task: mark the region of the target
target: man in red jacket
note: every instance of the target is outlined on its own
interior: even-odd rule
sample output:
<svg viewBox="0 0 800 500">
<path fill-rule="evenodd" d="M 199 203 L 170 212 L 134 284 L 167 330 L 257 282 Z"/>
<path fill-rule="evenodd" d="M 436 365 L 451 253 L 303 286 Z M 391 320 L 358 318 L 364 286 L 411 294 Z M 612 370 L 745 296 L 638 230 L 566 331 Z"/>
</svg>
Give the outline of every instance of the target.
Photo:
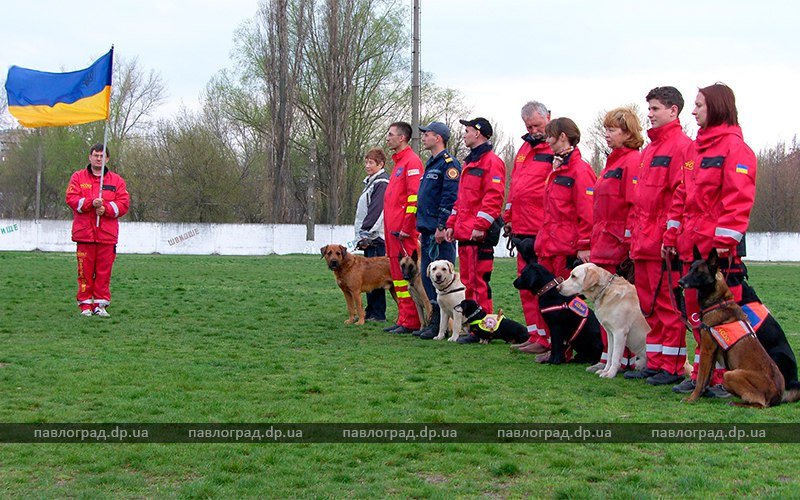
<svg viewBox="0 0 800 500">
<path fill-rule="evenodd" d="M 386 243 L 386 250 L 390 263 L 390 269 L 398 299 L 398 319 L 396 324 L 384 329 L 390 333 L 405 334 L 421 328 L 420 319 L 413 301 L 408 290 L 409 283 L 403 277 L 398 258 L 402 255 L 411 255 L 414 250 L 419 250 L 418 233 L 416 229 L 417 197 L 422 174 L 424 170 L 421 160 L 409 145 L 412 132 L 411 125 L 405 122 L 395 122 L 390 125 L 386 137 L 387 146 L 394 152 L 392 158 L 395 165 L 385 192 L 384 205 L 384 223 Z"/>
<path fill-rule="evenodd" d="M 489 284 L 493 268 L 494 254 L 494 247 L 484 241 L 491 226 L 501 215 L 505 190 L 505 164 L 492 150 L 492 145 L 489 140 L 493 132 L 491 125 L 485 118 L 479 117 L 472 120 L 459 120 L 465 126 L 464 143 L 471 151 L 464 160 L 457 198 L 450 216 L 447 221 L 445 236 L 448 242 L 458 241 L 458 254 L 460 275 L 466 289 L 466 298 L 476 300 L 488 314 L 493 311 L 492 292 Z M 478 339 L 473 336 L 466 336 L 461 343 Z"/>
<path fill-rule="evenodd" d="M 634 261 L 636 287 L 641 307 L 651 328 L 647 336 L 647 365 L 646 369 L 626 372 L 625 378 L 646 378 L 650 385 L 674 384 L 683 380 L 683 368 L 686 357 L 685 326 L 672 303 L 670 283 L 676 287 L 680 274 L 680 261 L 662 258 L 661 250 L 664 233 L 670 225 L 667 220 L 673 203 L 673 194 L 681 182 L 682 176 L 681 170 L 690 159 L 691 141 L 682 130 L 679 117 L 684 105 L 683 97 L 675 87 L 667 86 L 652 89 L 646 97 L 648 104 L 648 117 L 652 126 L 647 132 L 652 142 L 642 151 L 640 171 L 634 201 L 634 224 L 631 243 L 631 256 Z"/>
<path fill-rule="evenodd" d="M 535 241 L 543 219 L 543 200 L 546 178 L 552 168 L 553 153 L 545 138 L 545 128 L 550 119 L 550 112 L 541 102 L 530 101 L 521 108 L 521 117 L 528 132 L 522 138 L 524 142 L 517 153 L 512 171 L 509 192 L 503 216 L 505 223 L 504 232 L 520 239 L 531 238 Z M 547 348 L 534 341 L 539 337 L 548 338 L 547 326 L 539 310 L 538 298 L 529 290 L 520 290 L 519 293 L 530 339 L 517 347 L 523 352 L 536 353 L 544 352 Z M 528 263 L 517 254 L 518 276 Z"/>
<path fill-rule="evenodd" d="M 106 165 L 101 185 L 101 174 L 110 154 L 103 144 L 97 144 L 91 147 L 87 167 L 73 173 L 66 191 L 66 202 L 73 211 L 72 240 L 77 243 L 78 279 L 77 301 L 82 315 L 108 317 L 107 307 L 111 301 L 110 284 L 113 264 L 115 259 L 119 228 L 118 219 L 127 213 L 130 200 L 124 179 L 116 173 L 109 171 Z M 105 150 L 105 162 L 103 156 Z"/>
</svg>

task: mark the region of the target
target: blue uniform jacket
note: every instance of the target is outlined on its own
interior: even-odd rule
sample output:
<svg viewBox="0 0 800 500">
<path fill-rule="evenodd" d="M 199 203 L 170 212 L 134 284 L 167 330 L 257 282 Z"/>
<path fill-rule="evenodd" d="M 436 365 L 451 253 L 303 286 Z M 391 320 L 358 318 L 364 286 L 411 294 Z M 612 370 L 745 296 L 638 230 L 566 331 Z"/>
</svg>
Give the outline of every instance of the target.
<svg viewBox="0 0 800 500">
<path fill-rule="evenodd" d="M 461 166 L 458 160 L 449 154 L 448 150 L 444 150 L 431 158 L 426 162 L 425 173 L 420 184 L 418 194 L 417 231 L 434 232 L 437 228 L 444 228 L 456 199 L 458 191 L 458 185 L 461 174 Z"/>
</svg>

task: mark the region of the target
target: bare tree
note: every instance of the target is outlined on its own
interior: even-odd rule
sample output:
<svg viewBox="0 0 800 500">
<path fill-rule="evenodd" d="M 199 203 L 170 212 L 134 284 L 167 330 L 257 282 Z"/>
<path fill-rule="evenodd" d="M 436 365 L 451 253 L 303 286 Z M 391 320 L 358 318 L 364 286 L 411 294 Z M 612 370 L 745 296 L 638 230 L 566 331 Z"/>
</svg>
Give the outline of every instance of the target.
<svg viewBox="0 0 800 500">
<path fill-rule="evenodd" d="M 142 128 L 160 105 L 164 103 L 167 97 L 165 85 L 160 75 L 153 70 L 147 72 L 141 68 L 138 62 L 138 58 L 127 60 L 119 58 L 114 67 L 112 94 L 110 105 L 110 128 L 111 142 L 115 145 L 117 157 L 122 159 L 126 141 L 135 130 Z"/>
<path fill-rule="evenodd" d="M 800 182 L 800 149 L 794 139 L 788 150 L 784 143 L 779 143 L 773 148 L 769 148 L 759 152 L 756 191 L 756 199 L 751 216 L 749 230 L 767 232 L 793 232 L 800 231 L 800 197 L 797 187 Z"/>
</svg>

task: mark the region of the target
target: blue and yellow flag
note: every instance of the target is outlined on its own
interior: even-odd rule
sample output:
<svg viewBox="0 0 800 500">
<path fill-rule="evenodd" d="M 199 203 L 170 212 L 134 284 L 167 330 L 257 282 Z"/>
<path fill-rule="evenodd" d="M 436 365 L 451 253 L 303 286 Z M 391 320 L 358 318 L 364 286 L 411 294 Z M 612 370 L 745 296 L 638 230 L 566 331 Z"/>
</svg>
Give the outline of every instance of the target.
<svg viewBox="0 0 800 500">
<path fill-rule="evenodd" d="M 107 119 L 109 115 L 109 104 L 111 92 L 113 53 L 112 49 L 86 69 L 65 73 L 57 73 L 45 72 L 12 66 L 9 70 L 5 86 L 8 97 L 8 111 L 25 127 L 62 126 L 80 124 Z"/>
</svg>

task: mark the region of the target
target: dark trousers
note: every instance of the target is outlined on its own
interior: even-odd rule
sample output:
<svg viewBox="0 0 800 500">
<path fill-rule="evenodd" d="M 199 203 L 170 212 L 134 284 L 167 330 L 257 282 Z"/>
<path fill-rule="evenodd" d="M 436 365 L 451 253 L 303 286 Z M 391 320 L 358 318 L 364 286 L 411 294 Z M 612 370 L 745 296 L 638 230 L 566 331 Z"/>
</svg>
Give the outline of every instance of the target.
<svg viewBox="0 0 800 500">
<path fill-rule="evenodd" d="M 371 317 L 380 320 L 386 320 L 386 305 L 385 290 L 381 288 L 366 293 L 367 303 L 365 310 L 365 317 Z M 371 241 L 371 245 L 364 250 L 365 257 L 377 257 L 386 255 L 385 242 L 381 239 Z"/>
<path fill-rule="evenodd" d="M 420 231 L 421 245 L 421 270 L 423 286 L 431 303 L 436 303 L 437 292 L 430 279 L 427 274 L 428 265 L 435 260 L 446 260 L 454 264 L 456 260 L 456 246 L 455 242 L 449 243 L 444 240 L 441 244 L 437 244 L 433 233 L 425 231 Z"/>
</svg>

